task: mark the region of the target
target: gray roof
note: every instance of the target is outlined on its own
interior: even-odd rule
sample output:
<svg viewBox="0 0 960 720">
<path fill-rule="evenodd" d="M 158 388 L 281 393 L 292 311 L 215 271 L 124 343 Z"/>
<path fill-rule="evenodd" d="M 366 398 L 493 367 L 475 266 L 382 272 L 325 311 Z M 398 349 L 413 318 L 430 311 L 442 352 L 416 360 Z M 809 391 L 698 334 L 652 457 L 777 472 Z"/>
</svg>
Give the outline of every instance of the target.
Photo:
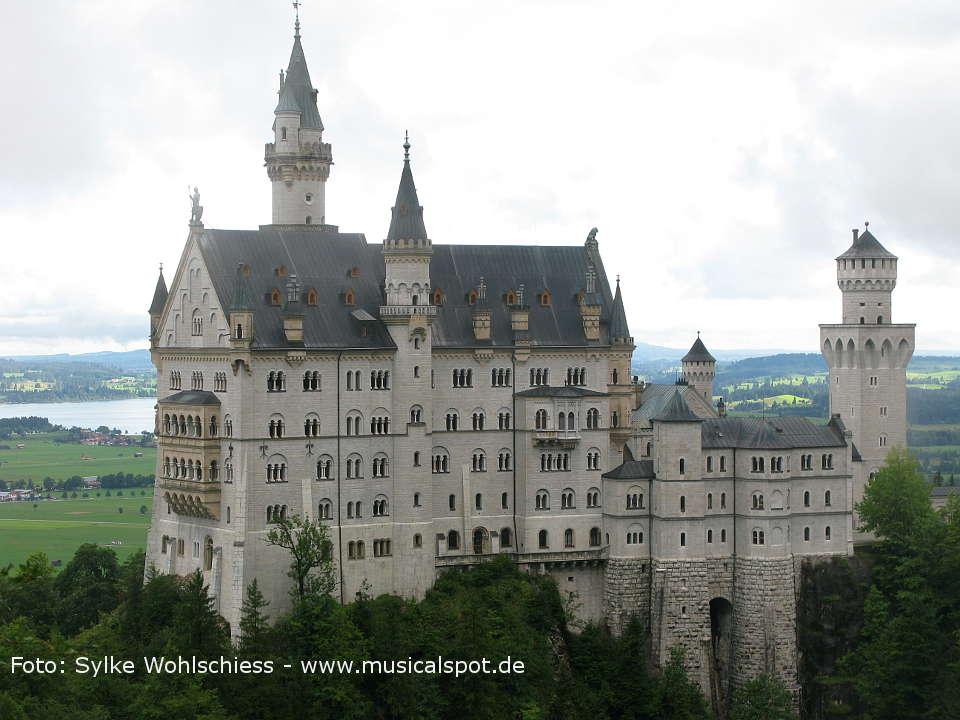
<svg viewBox="0 0 960 720">
<path fill-rule="evenodd" d="M 692 412 L 684 399 L 684 394 L 677 388 L 658 414 L 651 418 L 655 421 L 660 422 L 701 422 L 704 420 Z"/>
<path fill-rule="evenodd" d="M 535 386 L 523 391 L 516 393 L 516 397 L 553 397 L 566 398 L 589 397 L 602 397 L 608 394 L 576 386 Z"/>
<path fill-rule="evenodd" d="M 686 384 L 668 384 L 648 383 L 643 386 L 640 407 L 631 412 L 631 422 L 640 424 L 649 427 L 653 417 L 661 413 L 666 404 L 672 397 L 674 391 L 678 391 L 683 395 L 685 400 L 689 397 L 697 397 L 696 391 Z"/>
<path fill-rule="evenodd" d="M 275 112 L 300 112 L 300 127 L 323 130 L 323 126 L 317 106 L 314 90 L 309 74 L 299 34 L 295 38 L 283 85 Z"/>
<path fill-rule="evenodd" d="M 895 255 L 884 248 L 874 236 L 867 230 L 860 234 L 855 236 L 854 240 L 850 248 L 836 259 L 863 258 L 891 258 L 896 259 Z"/>
<path fill-rule="evenodd" d="M 715 358 L 711 355 L 700 338 L 699 334 L 687 354 L 682 358 L 682 362 L 715 362 Z"/>
<path fill-rule="evenodd" d="M 409 158 L 405 157 L 395 205 L 392 209 L 391 220 L 387 236 L 387 240 L 428 239 L 423 218 L 423 209 L 419 202 L 416 189 L 412 175 Z"/>
<path fill-rule="evenodd" d="M 187 390 L 176 393 L 160 400 L 163 403 L 170 403 L 194 405 L 221 405 L 220 399 L 212 392 L 208 391 Z"/>
<path fill-rule="evenodd" d="M 610 335 L 611 339 L 626 339 L 631 337 L 626 317 L 621 292 L 619 278 L 616 285 L 616 290 L 612 308 L 611 307 Z"/>
<path fill-rule="evenodd" d="M 834 423 L 826 425 L 818 425 L 805 418 L 797 417 L 751 418 L 727 417 L 704 420 L 701 428 L 702 436 L 702 448 L 707 449 L 742 448 L 747 449 L 776 449 L 838 447 L 845 446 L 842 427 Z"/>
<path fill-rule="evenodd" d="M 248 268 L 244 263 L 238 263 L 235 276 L 235 280 L 233 288 L 233 294 L 230 301 L 227 305 L 232 311 L 252 311 L 254 308 L 254 302 L 249 287 L 249 283 L 246 276 Z"/>
<path fill-rule="evenodd" d="M 350 313 L 359 308 L 378 319 L 385 271 L 381 244 L 369 244 L 363 235 L 325 230 L 287 230 L 266 228 L 259 230 L 203 230 L 197 241 L 219 299 L 225 308 L 233 308 L 238 298 L 238 284 L 249 296 L 254 314 L 253 347 L 286 347 L 281 320 L 282 307 L 271 306 L 269 296 L 274 287 L 283 293 L 285 280 L 275 272 L 280 265 L 297 277 L 303 293 L 315 288 L 318 295 L 318 307 L 300 304 L 304 320 L 304 346 L 311 348 L 394 348 L 394 343 L 382 322 L 361 323 Z M 535 302 L 529 309 L 529 339 L 534 345 L 562 347 L 609 344 L 609 309 L 601 313 L 601 340 L 589 343 L 585 339 L 576 296 L 583 289 L 584 269 L 591 261 L 585 246 L 449 245 L 434 245 L 430 267 L 431 287 L 443 290 L 445 299 L 432 326 L 434 347 L 477 347 L 471 314 L 476 308 L 468 303 L 467 296 L 481 275 L 486 281 L 491 317 L 491 340 L 486 347 L 514 347 L 510 311 L 502 297 L 524 282 L 528 295 L 549 288 L 553 302 L 544 308 Z M 610 290 L 601 264 L 597 263 L 597 286 L 604 299 L 604 308 L 610 308 Z M 349 288 L 355 292 L 355 306 L 344 306 L 344 294 Z M 249 265 L 249 276 L 237 277 L 239 264 Z M 351 268 L 357 268 L 358 277 L 351 277 Z M 369 329 L 361 335 L 363 324 Z"/>
<path fill-rule="evenodd" d="M 947 497 L 953 495 L 960 495 L 960 486 L 939 486 L 931 488 L 930 495 L 932 497 Z"/>
<path fill-rule="evenodd" d="M 166 285 L 161 268 L 150 307 L 148 312 L 152 315 L 157 315 L 162 314 L 168 294 Z"/>
<path fill-rule="evenodd" d="M 649 479 L 655 477 L 653 460 L 645 459 L 643 460 L 629 460 L 623 463 L 619 466 L 602 475 L 603 478 L 614 479 Z"/>
</svg>

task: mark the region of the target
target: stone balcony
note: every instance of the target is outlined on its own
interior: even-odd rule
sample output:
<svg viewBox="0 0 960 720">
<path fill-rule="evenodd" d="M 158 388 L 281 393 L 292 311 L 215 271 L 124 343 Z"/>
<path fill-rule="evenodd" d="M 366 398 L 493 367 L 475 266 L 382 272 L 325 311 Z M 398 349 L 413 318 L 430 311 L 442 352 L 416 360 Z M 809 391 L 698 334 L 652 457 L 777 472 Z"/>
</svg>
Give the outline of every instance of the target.
<svg viewBox="0 0 960 720">
<path fill-rule="evenodd" d="M 379 313 L 382 320 L 388 321 L 391 319 L 406 319 L 414 316 L 429 317 L 435 317 L 437 313 L 437 306 L 428 304 L 424 305 L 381 305 Z"/>
<path fill-rule="evenodd" d="M 221 438 L 217 437 L 202 437 L 186 435 L 160 435 L 157 439 L 158 448 L 184 450 L 218 450 Z"/>
<path fill-rule="evenodd" d="M 533 436 L 533 443 L 534 447 L 545 447 L 567 449 L 575 447 L 581 438 L 579 431 L 575 430 L 535 430 Z"/>
<path fill-rule="evenodd" d="M 507 555 L 518 564 L 524 566 L 532 566 L 547 565 L 556 566 L 593 565 L 607 561 L 609 548 L 605 546 L 599 548 L 583 550 L 555 551 L 526 553 L 508 552 L 480 554 L 467 553 L 458 555 L 447 554 L 435 557 L 435 566 L 439 568 L 462 567 L 472 566 L 491 561 L 502 555 Z"/>
<path fill-rule="evenodd" d="M 178 479 L 166 477 L 159 477 L 156 484 L 158 490 L 163 492 L 165 501 L 170 504 L 170 509 L 178 515 L 210 519 L 220 519 L 221 483 L 217 480 L 202 480 Z"/>
</svg>

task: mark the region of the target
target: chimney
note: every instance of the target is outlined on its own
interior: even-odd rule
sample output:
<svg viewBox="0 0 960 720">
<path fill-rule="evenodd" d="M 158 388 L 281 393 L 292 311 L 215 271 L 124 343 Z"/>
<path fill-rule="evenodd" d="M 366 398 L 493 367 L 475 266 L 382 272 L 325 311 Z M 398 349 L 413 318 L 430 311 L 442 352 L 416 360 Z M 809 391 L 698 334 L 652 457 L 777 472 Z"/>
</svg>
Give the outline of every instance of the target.
<svg viewBox="0 0 960 720">
<path fill-rule="evenodd" d="M 853 237 L 853 242 L 855 243 L 858 239 L 859 233 L 859 229 L 855 227 L 852 231 Z"/>
</svg>

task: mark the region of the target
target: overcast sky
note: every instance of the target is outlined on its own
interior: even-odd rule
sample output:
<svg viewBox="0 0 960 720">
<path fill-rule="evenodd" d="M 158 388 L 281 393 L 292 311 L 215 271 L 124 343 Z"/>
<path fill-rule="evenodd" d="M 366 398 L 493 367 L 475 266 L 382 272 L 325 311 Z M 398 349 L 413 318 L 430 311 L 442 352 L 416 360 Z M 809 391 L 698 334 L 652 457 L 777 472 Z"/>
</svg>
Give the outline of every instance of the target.
<svg viewBox="0 0 960 720">
<path fill-rule="evenodd" d="M 960 6 L 955 2 L 638 2 L 558 1 L 390 2 L 306 0 L 301 15 L 304 48 L 335 164 L 327 185 L 327 221 L 379 243 L 385 234 L 401 168 L 403 130 L 411 131 L 413 168 L 429 234 L 435 243 L 580 244 L 594 225 L 608 274 L 621 274 L 630 328 L 638 342 L 688 346 L 699 329 L 710 348 L 780 348 L 817 352 L 819 323 L 841 320 L 833 259 L 850 245 L 852 228 L 867 220 L 878 239 L 901 258 L 893 321 L 918 322 L 918 351 L 960 350 L 958 302 L 957 169 L 960 165 Z M 5 4 L 0 62 L 5 111 L 0 114 L 0 355 L 146 347 L 149 304 L 160 261 L 172 276 L 188 232 L 188 184 L 200 186 L 206 227 L 251 228 L 270 221 L 270 188 L 263 164 L 263 143 L 270 140 L 279 71 L 290 58 L 293 10 L 285 0 L 87 0 Z"/>
</svg>

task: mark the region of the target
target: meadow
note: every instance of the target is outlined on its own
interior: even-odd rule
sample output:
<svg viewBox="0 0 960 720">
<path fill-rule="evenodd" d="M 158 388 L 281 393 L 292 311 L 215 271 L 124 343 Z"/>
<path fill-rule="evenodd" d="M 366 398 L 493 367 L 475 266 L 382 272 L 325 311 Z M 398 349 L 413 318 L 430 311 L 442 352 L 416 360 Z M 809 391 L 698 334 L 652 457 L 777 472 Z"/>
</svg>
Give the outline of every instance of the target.
<svg viewBox="0 0 960 720">
<path fill-rule="evenodd" d="M 155 470 L 156 449 L 148 447 L 90 446 L 75 444 L 56 443 L 52 440 L 57 434 L 52 433 L 42 435 L 21 437 L 0 441 L 0 446 L 7 446 L 11 449 L 0 449 L 0 481 L 32 480 L 39 485 L 44 478 L 65 479 L 76 475 L 85 476 L 104 475 L 123 472 L 138 475 L 152 475 Z M 144 453 L 142 458 L 133 457 L 136 452 Z M 24 447 L 18 450 L 17 445 L 22 443 Z M 83 457 L 92 458 L 86 461 Z"/>
<path fill-rule="evenodd" d="M 89 543 L 113 547 L 121 561 L 137 550 L 145 548 L 152 504 L 152 489 L 144 489 L 145 495 L 138 489 L 111 490 L 111 497 L 105 497 L 105 490 L 92 491 L 101 493 L 101 497 L 67 500 L 44 500 L 0 503 L 0 567 L 23 562 L 31 553 L 45 551 L 51 560 L 67 562 L 80 544 Z M 146 513 L 139 512 L 145 505 Z"/>
</svg>

